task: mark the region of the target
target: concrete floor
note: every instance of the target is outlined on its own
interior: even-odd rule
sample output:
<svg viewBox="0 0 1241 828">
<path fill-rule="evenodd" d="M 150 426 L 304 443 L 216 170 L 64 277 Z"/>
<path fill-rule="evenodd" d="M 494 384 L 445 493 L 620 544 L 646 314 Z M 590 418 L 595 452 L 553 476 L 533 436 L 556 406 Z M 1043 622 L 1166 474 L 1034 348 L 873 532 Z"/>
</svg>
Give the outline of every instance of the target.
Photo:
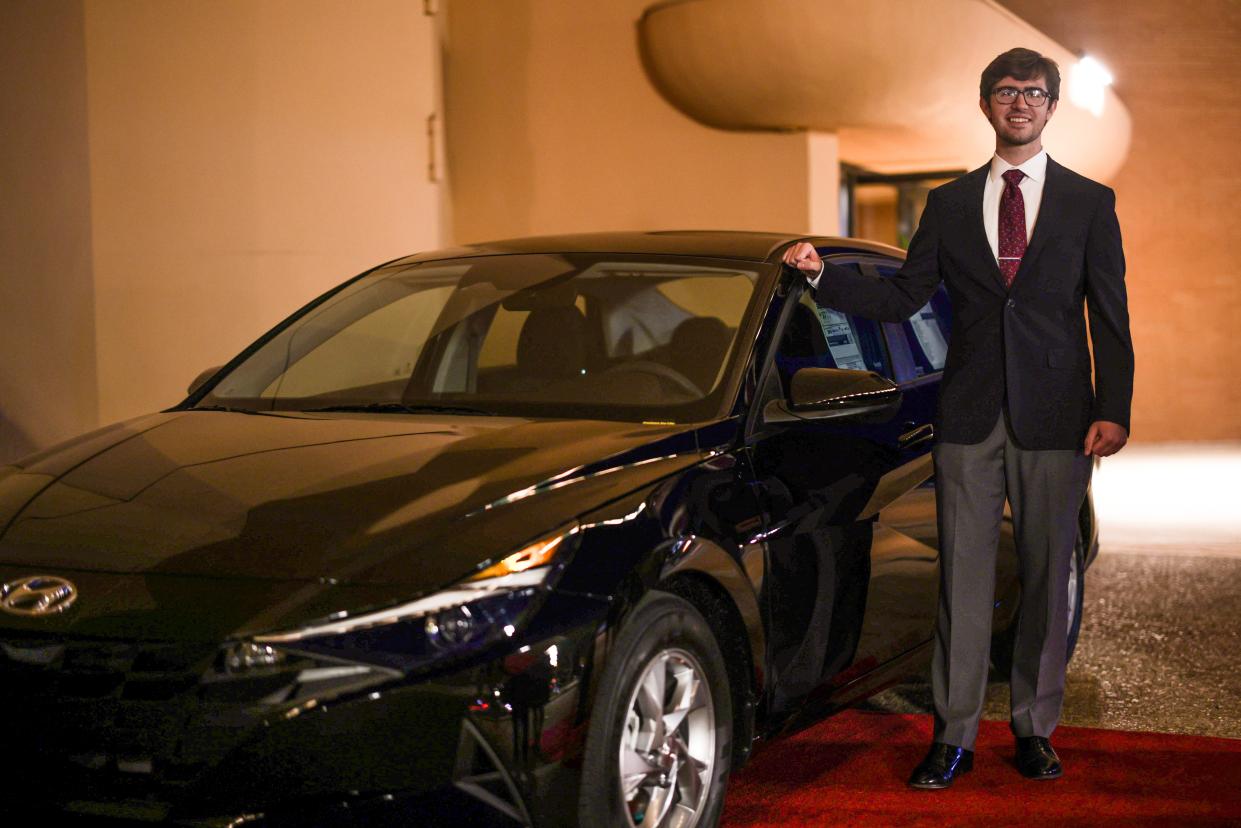
<svg viewBox="0 0 1241 828">
<path fill-rule="evenodd" d="M 1094 476 L 1095 501 L 1100 523 L 1101 553 L 1086 577 L 1085 613 L 1077 651 L 1068 670 L 1062 724 L 1241 738 L 1241 503 L 1241 444 L 1133 445 L 1101 463 Z M 926 676 L 877 695 L 869 704 L 878 709 L 906 712 L 931 712 L 931 698 Z M 984 717 L 1008 721 L 1008 685 L 1002 680 L 989 683 Z"/>
</svg>

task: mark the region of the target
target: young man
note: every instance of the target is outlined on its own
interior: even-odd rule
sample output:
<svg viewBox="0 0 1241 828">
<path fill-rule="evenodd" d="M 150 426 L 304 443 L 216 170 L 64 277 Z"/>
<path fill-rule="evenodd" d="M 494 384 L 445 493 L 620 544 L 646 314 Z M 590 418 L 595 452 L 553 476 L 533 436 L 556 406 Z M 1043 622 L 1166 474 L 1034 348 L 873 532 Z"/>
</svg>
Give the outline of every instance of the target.
<svg viewBox="0 0 1241 828">
<path fill-rule="evenodd" d="M 1124 281 L 1124 261 L 1113 191 L 1055 163 L 1041 147 L 1041 132 L 1058 105 L 1060 77 L 1054 61 L 1019 47 L 999 55 L 982 73 L 979 105 L 997 135 L 995 154 L 988 164 L 931 192 L 903 268 L 890 279 L 874 278 L 821 261 L 811 244 L 801 243 L 787 251 L 783 261 L 804 271 L 822 305 L 877 319 L 901 322 L 925 304 L 943 280 L 953 306 L 953 329 L 940 392 L 934 455 L 937 482 L 941 580 L 932 678 L 935 713 L 934 744 L 908 780 L 913 788 L 945 788 L 970 768 L 988 673 L 996 553 L 1004 502 L 1011 505 L 1023 590 L 1010 683 L 1018 768 L 1029 779 L 1060 777 L 1063 768 L 1050 743 L 1063 700 L 1067 636 L 1067 585 L 1079 514 L 1094 458 L 1116 453 L 1127 441 L 1134 365 Z M 1094 388 L 1082 301 L 1087 306 L 1094 361 Z"/>
</svg>

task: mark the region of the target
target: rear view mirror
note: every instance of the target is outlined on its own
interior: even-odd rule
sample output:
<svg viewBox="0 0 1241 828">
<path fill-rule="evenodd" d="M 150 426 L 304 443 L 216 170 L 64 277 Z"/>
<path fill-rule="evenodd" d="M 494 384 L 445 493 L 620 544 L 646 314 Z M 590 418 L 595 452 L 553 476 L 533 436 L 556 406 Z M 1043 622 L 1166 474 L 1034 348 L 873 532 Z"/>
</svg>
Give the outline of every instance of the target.
<svg viewBox="0 0 1241 828">
<path fill-rule="evenodd" d="M 204 369 L 190 384 L 187 389 L 187 395 L 192 395 L 198 390 L 210 379 L 224 367 L 219 365 Z"/>
<path fill-rule="evenodd" d="M 893 414 L 899 406 L 902 396 L 898 386 L 886 378 L 871 371 L 808 367 L 795 372 L 790 385 L 790 400 L 774 399 L 764 408 L 764 419 L 770 422 L 788 422 L 807 419 L 860 418 L 882 420 Z"/>
<path fill-rule="evenodd" d="M 574 305 L 577 296 L 575 284 L 571 281 L 562 281 L 551 285 L 543 284 L 516 291 L 505 297 L 502 301 L 503 309 L 511 311 L 530 311 L 551 307 L 569 307 Z"/>
</svg>

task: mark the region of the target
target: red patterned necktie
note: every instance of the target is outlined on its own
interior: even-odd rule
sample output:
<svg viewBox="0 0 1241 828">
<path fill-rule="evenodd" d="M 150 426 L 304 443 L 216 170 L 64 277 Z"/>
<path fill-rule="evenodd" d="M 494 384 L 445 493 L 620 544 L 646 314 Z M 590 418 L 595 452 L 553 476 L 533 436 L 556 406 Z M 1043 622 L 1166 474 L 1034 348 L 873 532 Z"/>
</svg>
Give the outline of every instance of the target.
<svg viewBox="0 0 1241 828">
<path fill-rule="evenodd" d="M 999 208 L 999 231 L 998 256 L 1000 269 L 1004 277 L 1006 287 L 1011 287 L 1027 246 L 1025 210 L 1023 197 L 1019 185 L 1025 175 L 1021 170 L 1013 168 L 1001 174 L 1006 184 L 1001 196 Z"/>
</svg>

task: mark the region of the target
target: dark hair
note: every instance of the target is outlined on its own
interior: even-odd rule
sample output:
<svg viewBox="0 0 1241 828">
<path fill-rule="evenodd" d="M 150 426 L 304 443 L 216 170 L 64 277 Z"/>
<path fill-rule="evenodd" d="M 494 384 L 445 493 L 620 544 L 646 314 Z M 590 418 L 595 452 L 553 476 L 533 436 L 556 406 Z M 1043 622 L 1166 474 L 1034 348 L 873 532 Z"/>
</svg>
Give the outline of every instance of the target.
<svg viewBox="0 0 1241 828">
<path fill-rule="evenodd" d="M 980 98 L 989 98 L 996 84 L 1007 75 L 1019 80 L 1027 80 L 1041 75 L 1045 79 L 1048 92 L 1052 100 L 1059 100 L 1060 74 L 1055 61 L 1032 50 L 1018 47 L 1009 50 L 997 56 L 982 72 L 980 84 Z"/>
</svg>

